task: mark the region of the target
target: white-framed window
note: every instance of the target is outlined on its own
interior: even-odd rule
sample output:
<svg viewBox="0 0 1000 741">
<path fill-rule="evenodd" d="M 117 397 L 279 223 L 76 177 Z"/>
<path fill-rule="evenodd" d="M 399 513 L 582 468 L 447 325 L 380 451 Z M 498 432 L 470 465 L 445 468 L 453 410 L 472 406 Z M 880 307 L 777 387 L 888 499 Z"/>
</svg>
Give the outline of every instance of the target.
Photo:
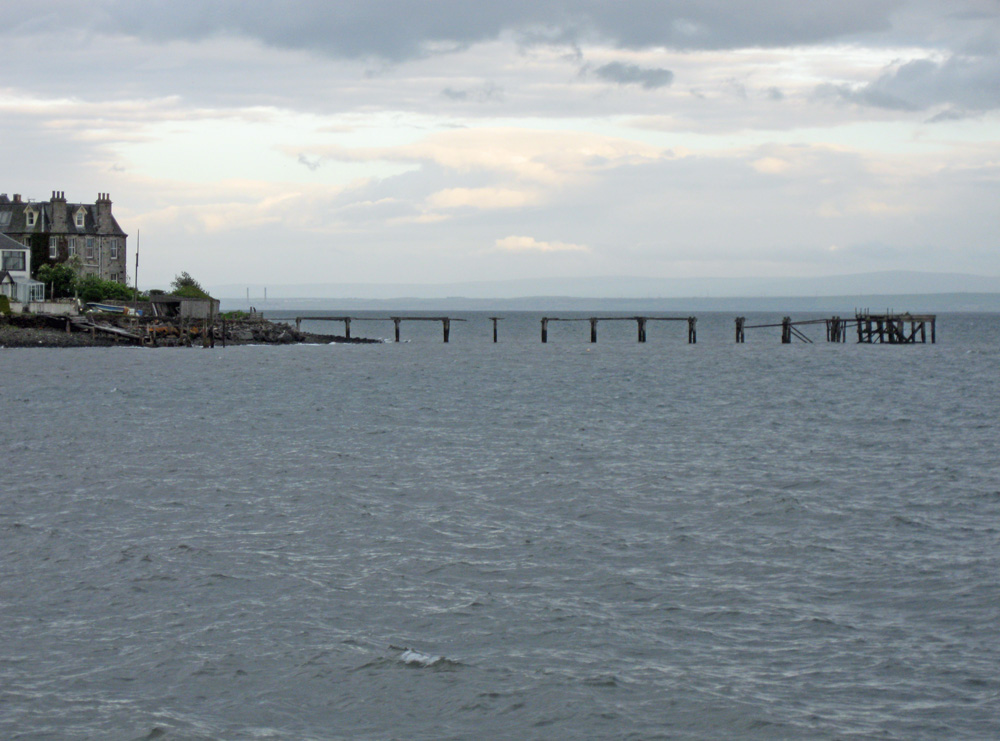
<svg viewBox="0 0 1000 741">
<path fill-rule="evenodd" d="M 25 211 L 26 220 L 26 224 L 29 228 L 35 226 L 37 214 L 34 210 L 29 209 Z"/>
<path fill-rule="evenodd" d="M 95 255 L 94 237 L 86 237 L 86 244 L 85 259 L 92 261 Z"/>
<path fill-rule="evenodd" d="M 50 236 L 49 241 L 49 259 L 58 259 L 58 238 L 54 236 Z"/>
<path fill-rule="evenodd" d="M 4 250 L 0 257 L 2 269 L 7 270 L 23 271 L 26 270 L 26 252 L 19 250 Z"/>
<path fill-rule="evenodd" d="M 68 253 L 70 257 L 76 256 L 76 238 L 71 236 L 68 240 Z"/>
<path fill-rule="evenodd" d="M 85 225 L 85 210 L 81 208 L 76 212 L 75 217 L 75 224 L 77 228 L 83 228 Z"/>
<path fill-rule="evenodd" d="M 118 239 L 113 237 L 110 241 L 110 259 L 114 260 L 118 260 Z"/>
</svg>

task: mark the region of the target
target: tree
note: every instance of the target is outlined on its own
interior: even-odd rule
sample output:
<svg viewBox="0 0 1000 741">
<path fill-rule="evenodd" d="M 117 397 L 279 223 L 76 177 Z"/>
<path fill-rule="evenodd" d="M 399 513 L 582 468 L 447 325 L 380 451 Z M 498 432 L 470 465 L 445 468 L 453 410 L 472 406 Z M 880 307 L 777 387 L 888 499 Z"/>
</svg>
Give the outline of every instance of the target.
<svg viewBox="0 0 1000 741">
<path fill-rule="evenodd" d="M 57 263 L 55 264 L 44 264 L 39 267 L 37 273 L 37 279 L 50 287 L 52 298 L 68 297 L 73 295 L 77 273 L 69 263 Z"/>
<path fill-rule="evenodd" d="M 198 281 L 193 278 L 190 274 L 185 271 L 177 275 L 171 284 L 173 289 L 172 294 L 178 296 L 192 298 L 210 298 L 209 294 L 205 291 Z"/>
</svg>

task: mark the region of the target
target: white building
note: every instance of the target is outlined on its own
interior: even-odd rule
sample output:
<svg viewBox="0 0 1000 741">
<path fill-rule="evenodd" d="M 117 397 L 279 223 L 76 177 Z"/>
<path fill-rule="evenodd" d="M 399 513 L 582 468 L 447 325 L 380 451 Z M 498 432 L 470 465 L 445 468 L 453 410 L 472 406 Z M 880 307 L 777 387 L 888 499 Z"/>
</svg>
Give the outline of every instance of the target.
<svg viewBox="0 0 1000 741">
<path fill-rule="evenodd" d="M 44 283 L 31 279 L 31 250 L 26 246 L 0 233 L 0 294 L 7 296 L 10 300 L 25 304 L 31 302 L 43 301 L 45 289 Z"/>
</svg>

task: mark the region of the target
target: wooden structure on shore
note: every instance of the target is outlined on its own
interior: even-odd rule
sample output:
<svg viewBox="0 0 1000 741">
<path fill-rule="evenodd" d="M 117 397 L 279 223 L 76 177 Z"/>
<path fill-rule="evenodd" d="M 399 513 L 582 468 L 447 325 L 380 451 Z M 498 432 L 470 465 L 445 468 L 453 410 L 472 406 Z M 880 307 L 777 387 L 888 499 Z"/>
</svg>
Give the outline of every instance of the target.
<svg viewBox="0 0 1000 741">
<path fill-rule="evenodd" d="M 646 343 L 646 324 L 650 321 L 668 321 L 688 322 L 688 344 L 695 344 L 697 340 L 696 328 L 697 318 L 692 316 L 686 317 L 667 317 L 645 316 L 623 317 L 607 317 L 571 318 L 541 317 L 541 343 L 548 343 L 548 322 L 568 321 L 566 322 L 585 321 L 590 322 L 590 343 L 597 343 L 597 327 L 599 321 L 635 321 L 637 325 L 637 337 L 639 343 Z"/>
<path fill-rule="evenodd" d="M 351 321 L 392 321 L 394 325 L 394 341 L 398 343 L 401 337 L 401 322 L 406 321 L 428 321 L 435 322 L 440 321 L 442 324 L 443 342 L 448 343 L 450 339 L 451 321 L 462 322 L 468 321 L 465 319 L 442 316 L 410 316 L 372 317 L 328 316 L 301 316 L 295 318 L 296 329 L 301 330 L 301 321 L 332 321 L 343 322 L 345 327 L 345 339 L 351 339 Z M 496 324 L 494 320 L 494 341 L 496 341 Z"/>
<path fill-rule="evenodd" d="M 887 312 L 883 314 L 874 314 L 867 311 L 857 312 L 854 319 L 846 319 L 836 316 L 826 319 L 805 320 L 793 322 L 790 317 L 784 317 L 780 323 L 745 325 L 745 317 L 736 317 L 736 343 L 744 343 L 746 329 L 770 328 L 781 327 L 781 343 L 790 344 L 794 338 L 811 345 L 813 341 L 797 327 L 807 325 L 825 324 L 827 342 L 844 343 L 846 339 L 848 326 L 855 325 L 858 343 L 914 344 L 927 342 L 927 328 L 929 324 L 932 344 L 936 342 L 936 315 L 912 315 L 908 313 L 898 314 Z"/>
</svg>

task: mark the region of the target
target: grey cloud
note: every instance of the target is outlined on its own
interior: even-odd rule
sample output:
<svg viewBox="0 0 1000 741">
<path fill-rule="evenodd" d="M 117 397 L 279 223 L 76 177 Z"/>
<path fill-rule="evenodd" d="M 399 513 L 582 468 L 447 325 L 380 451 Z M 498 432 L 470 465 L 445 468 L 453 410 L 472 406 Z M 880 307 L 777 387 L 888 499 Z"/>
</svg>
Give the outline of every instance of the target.
<svg viewBox="0 0 1000 741">
<path fill-rule="evenodd" d="M 316 171 L 322 163 L 317 159 L 310 160 L 304 153 L 299 153 L 297 160 L 298 162 L 306 167 L 311 171 Z"/>
<path fill-rule="evenodd" d="M 441 91 L 442 95 L 454 101 L 461 102 L 470 101 L 477 102 L 498 101 L 504 98 L 503 89 L 491 83 L 486 83 L 478 87 L 465 89 L 449 87 Z"/>
<path fill-rule="evenodd" d="M 242 0 L 144 0 L 91 0 L 85 4 L 58 0 L 36 0 L 31 15 L 72 16 L 82 29 L 132 35 L 154 40 L 201 39 L 222 34 L 250 37 L 275 47 L 312 50 L 339 57 L 401 60 L 423 55 L 432 44 L 448 49 L 496 38 L 507 31 L 535 41 L 571 43 L 598 38 L 627 49 L 660 46 L 688 49 L 710 49 L 816 43 L 850 35 L 885 31 L 898 0 L 841 0 L 837 3 L 806 3 L 796 0 L 635 0 L 625 5 L 617 0 L 508 0 L 502 3 L 471 3 L 466 0 L 438 0 L 431 6 L 423 0 L 355 0 L 246 3 Z M 15 6 L 0 11 L 0 28 L 11 32 L 23 22 L 23 7 Z"/>
<path fill-rule="evenodd" d="M 670 70 L 658 68 L 644 68 L 636 65 L 617 62 L 611 62 L 594 70 L 595 74 L 602 79 L 622 85 L 637 84 L 646 89 L 655 89 L 668 86 L 673 82 L 674 74 Z"/>
<path fill-rule="evenodd" d="M 917 111 L 944 104 L 969 111 L 982 111 L 1000 108 L 1000 56 L 975 57 L 953 56 L 942 62 L 924 59 L 909 62 L 886 72 L 873 82 L 858 88 L 824 88 L 826 93 L 833 91 L 841 97 L 859 104 L 895 110 Z"/>
</svg>

